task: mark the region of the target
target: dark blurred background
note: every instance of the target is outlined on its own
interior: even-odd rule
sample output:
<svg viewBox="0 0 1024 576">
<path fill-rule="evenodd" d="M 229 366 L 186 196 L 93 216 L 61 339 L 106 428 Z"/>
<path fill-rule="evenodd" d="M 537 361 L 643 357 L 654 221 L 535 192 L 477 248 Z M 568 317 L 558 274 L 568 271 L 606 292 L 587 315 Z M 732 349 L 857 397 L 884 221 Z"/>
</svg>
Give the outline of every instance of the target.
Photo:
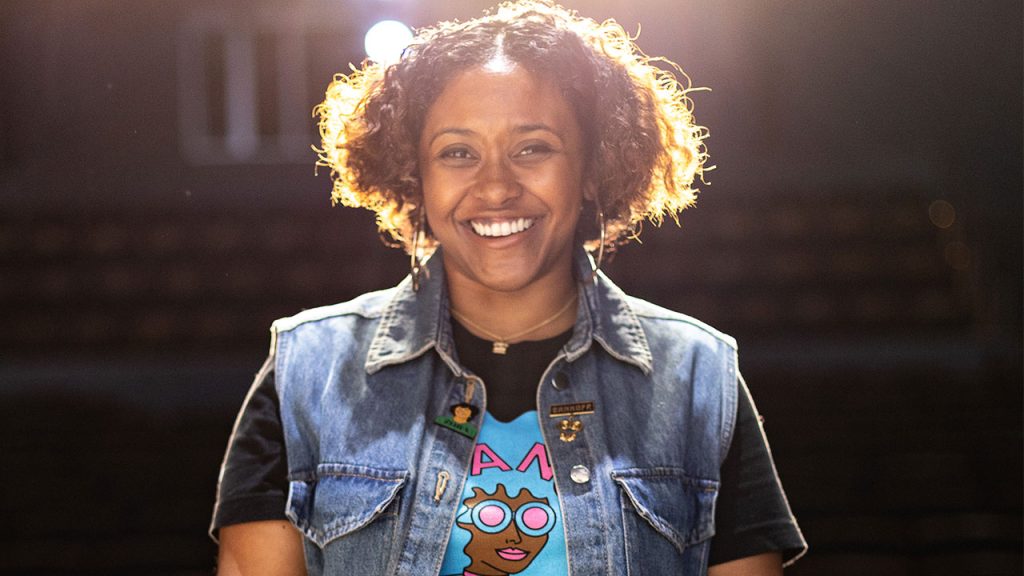
<svg viewBox="0 0 1024 576">
<path fill-rule="evenodd" d="M 578 0 L 567 4 L 597 19 L 614 17 L 631 31 L 643 25 L 639 43 L 648 53 L 676 59 L 705 92 L 693 92 L 697 119 L 710 128 L 711 171 L 697 207 L 622 251 L 606 270 L 628 291 L 702 319 L 739 338 L 742 368 L 763 413 L 779 469 L 812 550 L 787 575 L 1021 575 L 1022 7 L 1016 1 L 744 0 L 729 2 Z M 420 27 L 442 18 L 476 16 L 487 4 L 481 1 L 370 0 L 242 1 L 1 0 L 0 19 L 0 573 L 207 575 L 216 550 L 205 534 L 221 455 L 242 397 L 266 352 L 271 319 L 393 284 L 406 273 L 406 258 L 380 244 L 369 212 L 329 207 L 329 177 L 314 174 L 316 131 L 310 113 L 333 74 L 363 59 L 363 33 L 386 16 Z"/>
</svg>

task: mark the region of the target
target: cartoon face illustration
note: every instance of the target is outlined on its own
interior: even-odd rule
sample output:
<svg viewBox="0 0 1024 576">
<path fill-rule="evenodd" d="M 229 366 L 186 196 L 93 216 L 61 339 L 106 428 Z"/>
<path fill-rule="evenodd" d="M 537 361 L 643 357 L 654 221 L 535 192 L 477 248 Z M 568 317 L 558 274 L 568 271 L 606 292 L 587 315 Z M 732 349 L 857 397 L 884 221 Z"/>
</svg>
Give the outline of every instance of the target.
<svg viewBox="0 0 1024 576">
<path fill-rule="evenodd" d="M 458 424 L 466 424 L 475 415 L 476 409 L 475 407 L 467 404 L 457 404 L 451 407 L 454 422 Z"/>
<path fill-rule="evenodd" d="M 463 552 L 472 559 L 465 571 L 483 576 L 501 576 L 520 573 L 529 566 L 548 542 L 548 534 L 555 526 L 556 516 L 547 499 L 537 498 L 525 487 L 513 498 L 508 495 L 504 486 L 499 484 L 492 495 L 481 488 L 473 488 L 474 495 L 463 502 L 466 508 L 457 519 L 459 526 L 470 532 L 471 537 Z"/>
</svg>

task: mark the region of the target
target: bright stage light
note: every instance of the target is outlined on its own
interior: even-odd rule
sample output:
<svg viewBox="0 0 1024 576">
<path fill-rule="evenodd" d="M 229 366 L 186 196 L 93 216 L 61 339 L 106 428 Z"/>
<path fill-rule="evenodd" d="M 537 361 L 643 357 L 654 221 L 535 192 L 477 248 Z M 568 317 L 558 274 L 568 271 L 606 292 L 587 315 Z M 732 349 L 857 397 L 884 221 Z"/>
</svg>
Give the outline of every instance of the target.
<svg viewBox="0 0 1024 576">
<path fill-rule="evenodd" d="M 382 65 L 387 65 L 398 61 L 404 48 L 409 44 L 413 37 L 411 29 L 401 22 L 393 20 L 383 20 L 375 24 L 367 31 L 364 41 L 365 51 L 370 59 Z"/>
</svg>

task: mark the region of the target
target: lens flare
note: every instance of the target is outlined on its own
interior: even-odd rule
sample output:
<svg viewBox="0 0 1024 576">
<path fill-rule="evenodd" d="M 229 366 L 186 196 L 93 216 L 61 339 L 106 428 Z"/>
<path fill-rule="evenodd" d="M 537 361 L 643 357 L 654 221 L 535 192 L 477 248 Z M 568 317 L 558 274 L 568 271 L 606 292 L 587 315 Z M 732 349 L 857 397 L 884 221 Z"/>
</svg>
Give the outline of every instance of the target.
<svg viewBox="0 0 1024 576">
<path fill-rule="evenodd" d="M 400 59 L 402 51 L 411 41 L 413 37 L 412 31 L 404 23 L 394 20 L 383 20 L 373 25 L 367 32 L 364 39 L 364 47 L 369 58 L 380 65 L 385 66 L 395 63 Z"/>
</svg>

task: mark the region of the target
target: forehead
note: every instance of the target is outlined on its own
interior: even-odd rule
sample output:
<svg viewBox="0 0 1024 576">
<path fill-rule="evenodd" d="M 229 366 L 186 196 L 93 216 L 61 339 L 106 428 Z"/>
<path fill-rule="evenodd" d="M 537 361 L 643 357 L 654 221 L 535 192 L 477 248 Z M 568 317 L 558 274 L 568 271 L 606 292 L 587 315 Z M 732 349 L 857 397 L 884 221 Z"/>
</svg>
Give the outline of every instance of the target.
<svg viewBox="0 0 1024 576">
<path fill-rule="evenodd" d="M 575 115 L 570 104 L 554 83 L 517 65 L 505 67 L 488 66 L 473 68 L 456 74 L 447 84 L 428 111 L 424 128 L 424 137 L 433 131 L 454 127 L 474 130 L 517 125 L 544 125 L 560 131 L 578 130 Z"/>
</svg>

